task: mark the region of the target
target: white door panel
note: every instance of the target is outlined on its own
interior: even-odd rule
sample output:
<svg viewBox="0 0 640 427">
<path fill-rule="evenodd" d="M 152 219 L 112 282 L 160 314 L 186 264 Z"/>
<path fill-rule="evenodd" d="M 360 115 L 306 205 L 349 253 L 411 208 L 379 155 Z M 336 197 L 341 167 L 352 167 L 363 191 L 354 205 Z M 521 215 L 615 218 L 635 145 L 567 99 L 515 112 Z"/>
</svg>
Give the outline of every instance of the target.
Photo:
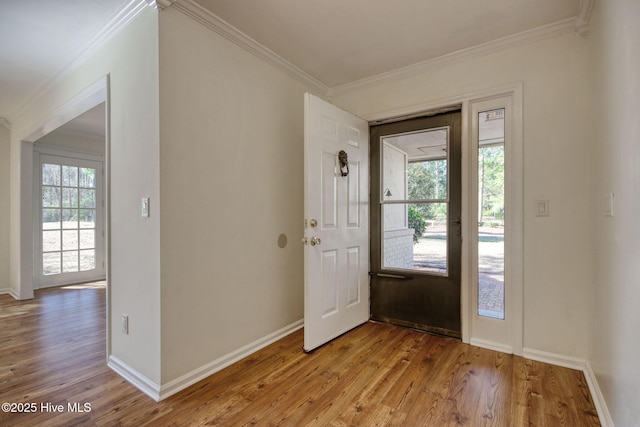
<svg viewBox="0 0 640 427">
<path fill-rule="evenodd" d="M 369 317 L 369 270 L 368 151 L 368 123 L 310 94 L 305 94 L 305 316 L 305 337 L 304 350 L 310 351 L 343 333 L 367 321 Z M 343 177 L 337 156 L 342 149 L 348 154 L 348 175 Z"/>
</svg>

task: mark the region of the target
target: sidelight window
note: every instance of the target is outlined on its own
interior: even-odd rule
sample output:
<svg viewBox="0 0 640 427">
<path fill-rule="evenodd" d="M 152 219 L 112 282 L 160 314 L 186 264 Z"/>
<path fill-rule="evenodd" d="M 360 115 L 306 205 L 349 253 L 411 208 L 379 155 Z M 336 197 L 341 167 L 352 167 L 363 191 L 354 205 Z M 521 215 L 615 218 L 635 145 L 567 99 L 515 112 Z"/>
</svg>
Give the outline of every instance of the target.
<svg viewBox="0 0 640 427">
<path fill-rule="evenodd" d="M 504 260 L 505 236 L 505 115 L 505 108 L 478 112 L 478 303 L 478 315 L 500 319 L 504 319 L 505 307 L 505 264 Z"/>
</svg>

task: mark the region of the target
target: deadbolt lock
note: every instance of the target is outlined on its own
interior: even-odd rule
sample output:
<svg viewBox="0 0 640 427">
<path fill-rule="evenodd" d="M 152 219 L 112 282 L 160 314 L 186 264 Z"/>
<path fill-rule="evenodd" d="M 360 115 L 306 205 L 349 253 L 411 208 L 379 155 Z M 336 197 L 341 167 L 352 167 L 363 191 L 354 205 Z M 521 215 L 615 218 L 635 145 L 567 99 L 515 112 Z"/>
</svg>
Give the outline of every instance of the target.
<svg viewBox="0 0 640 427">
<path fill-rule="evenodd" d="M 309 223 L 312 228 L 316 227 L 318 223 L 317 224 L 317 220 L 313 219 L 311 219 Z"/>
<path fill-rule="evenodd" d="M 304 237 L 303 239 L 302 237 L 302 242 L 304 245 L 308 245 L 309 244 L 312 246 L 317 246 L 321 244 L 321 239 L 319 238 L 314 237 L 308 238 Z"/>
</svg>

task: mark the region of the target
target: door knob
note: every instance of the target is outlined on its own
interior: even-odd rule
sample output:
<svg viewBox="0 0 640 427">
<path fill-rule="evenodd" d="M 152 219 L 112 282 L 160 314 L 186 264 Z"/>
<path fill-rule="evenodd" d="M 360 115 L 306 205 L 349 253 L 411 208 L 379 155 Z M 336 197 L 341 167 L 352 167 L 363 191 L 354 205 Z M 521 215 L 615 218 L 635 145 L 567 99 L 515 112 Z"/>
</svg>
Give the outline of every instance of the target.
<svg viewBox="0 0 640 427">
<path fill-rule="evenodd" d="M 311 237 L 309 243 L 310 241 L 311 246 L 316 246 L 321 244 L 321 238 Z"/>
</svg>

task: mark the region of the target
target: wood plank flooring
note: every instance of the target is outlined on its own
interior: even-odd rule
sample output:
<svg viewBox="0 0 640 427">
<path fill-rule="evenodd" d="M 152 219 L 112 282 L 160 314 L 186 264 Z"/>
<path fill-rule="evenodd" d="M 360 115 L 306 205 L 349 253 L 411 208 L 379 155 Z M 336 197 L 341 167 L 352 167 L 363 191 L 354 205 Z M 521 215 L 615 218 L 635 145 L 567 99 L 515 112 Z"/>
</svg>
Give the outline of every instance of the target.
<svg viewBox="0 0 640 427">
<path fill-rule="evenodd" d="M 0 403 L 36 404 L 34 413 L 0 412 L 0 426 L 187 426 L 210 425 L 233 426 L 255 425 L 310 426 L 592 426 L 600 425 L 584 376 L 581 372 L 470 346 L 454 340 L 378 323 L 367 323 L 309 354 L 302 353 L 302 331 L 298 331 L 158 404 L 106 367 L 105 342 L 105 289 L 98 286 L 84 289 L 62 288 L 36 292 L 35 300 L 18 302 L 7 295 L 0 295 Z M 90 403 L 90 412 L 70 412 L 68 404 L 85 405 Z"/>
</svg>

